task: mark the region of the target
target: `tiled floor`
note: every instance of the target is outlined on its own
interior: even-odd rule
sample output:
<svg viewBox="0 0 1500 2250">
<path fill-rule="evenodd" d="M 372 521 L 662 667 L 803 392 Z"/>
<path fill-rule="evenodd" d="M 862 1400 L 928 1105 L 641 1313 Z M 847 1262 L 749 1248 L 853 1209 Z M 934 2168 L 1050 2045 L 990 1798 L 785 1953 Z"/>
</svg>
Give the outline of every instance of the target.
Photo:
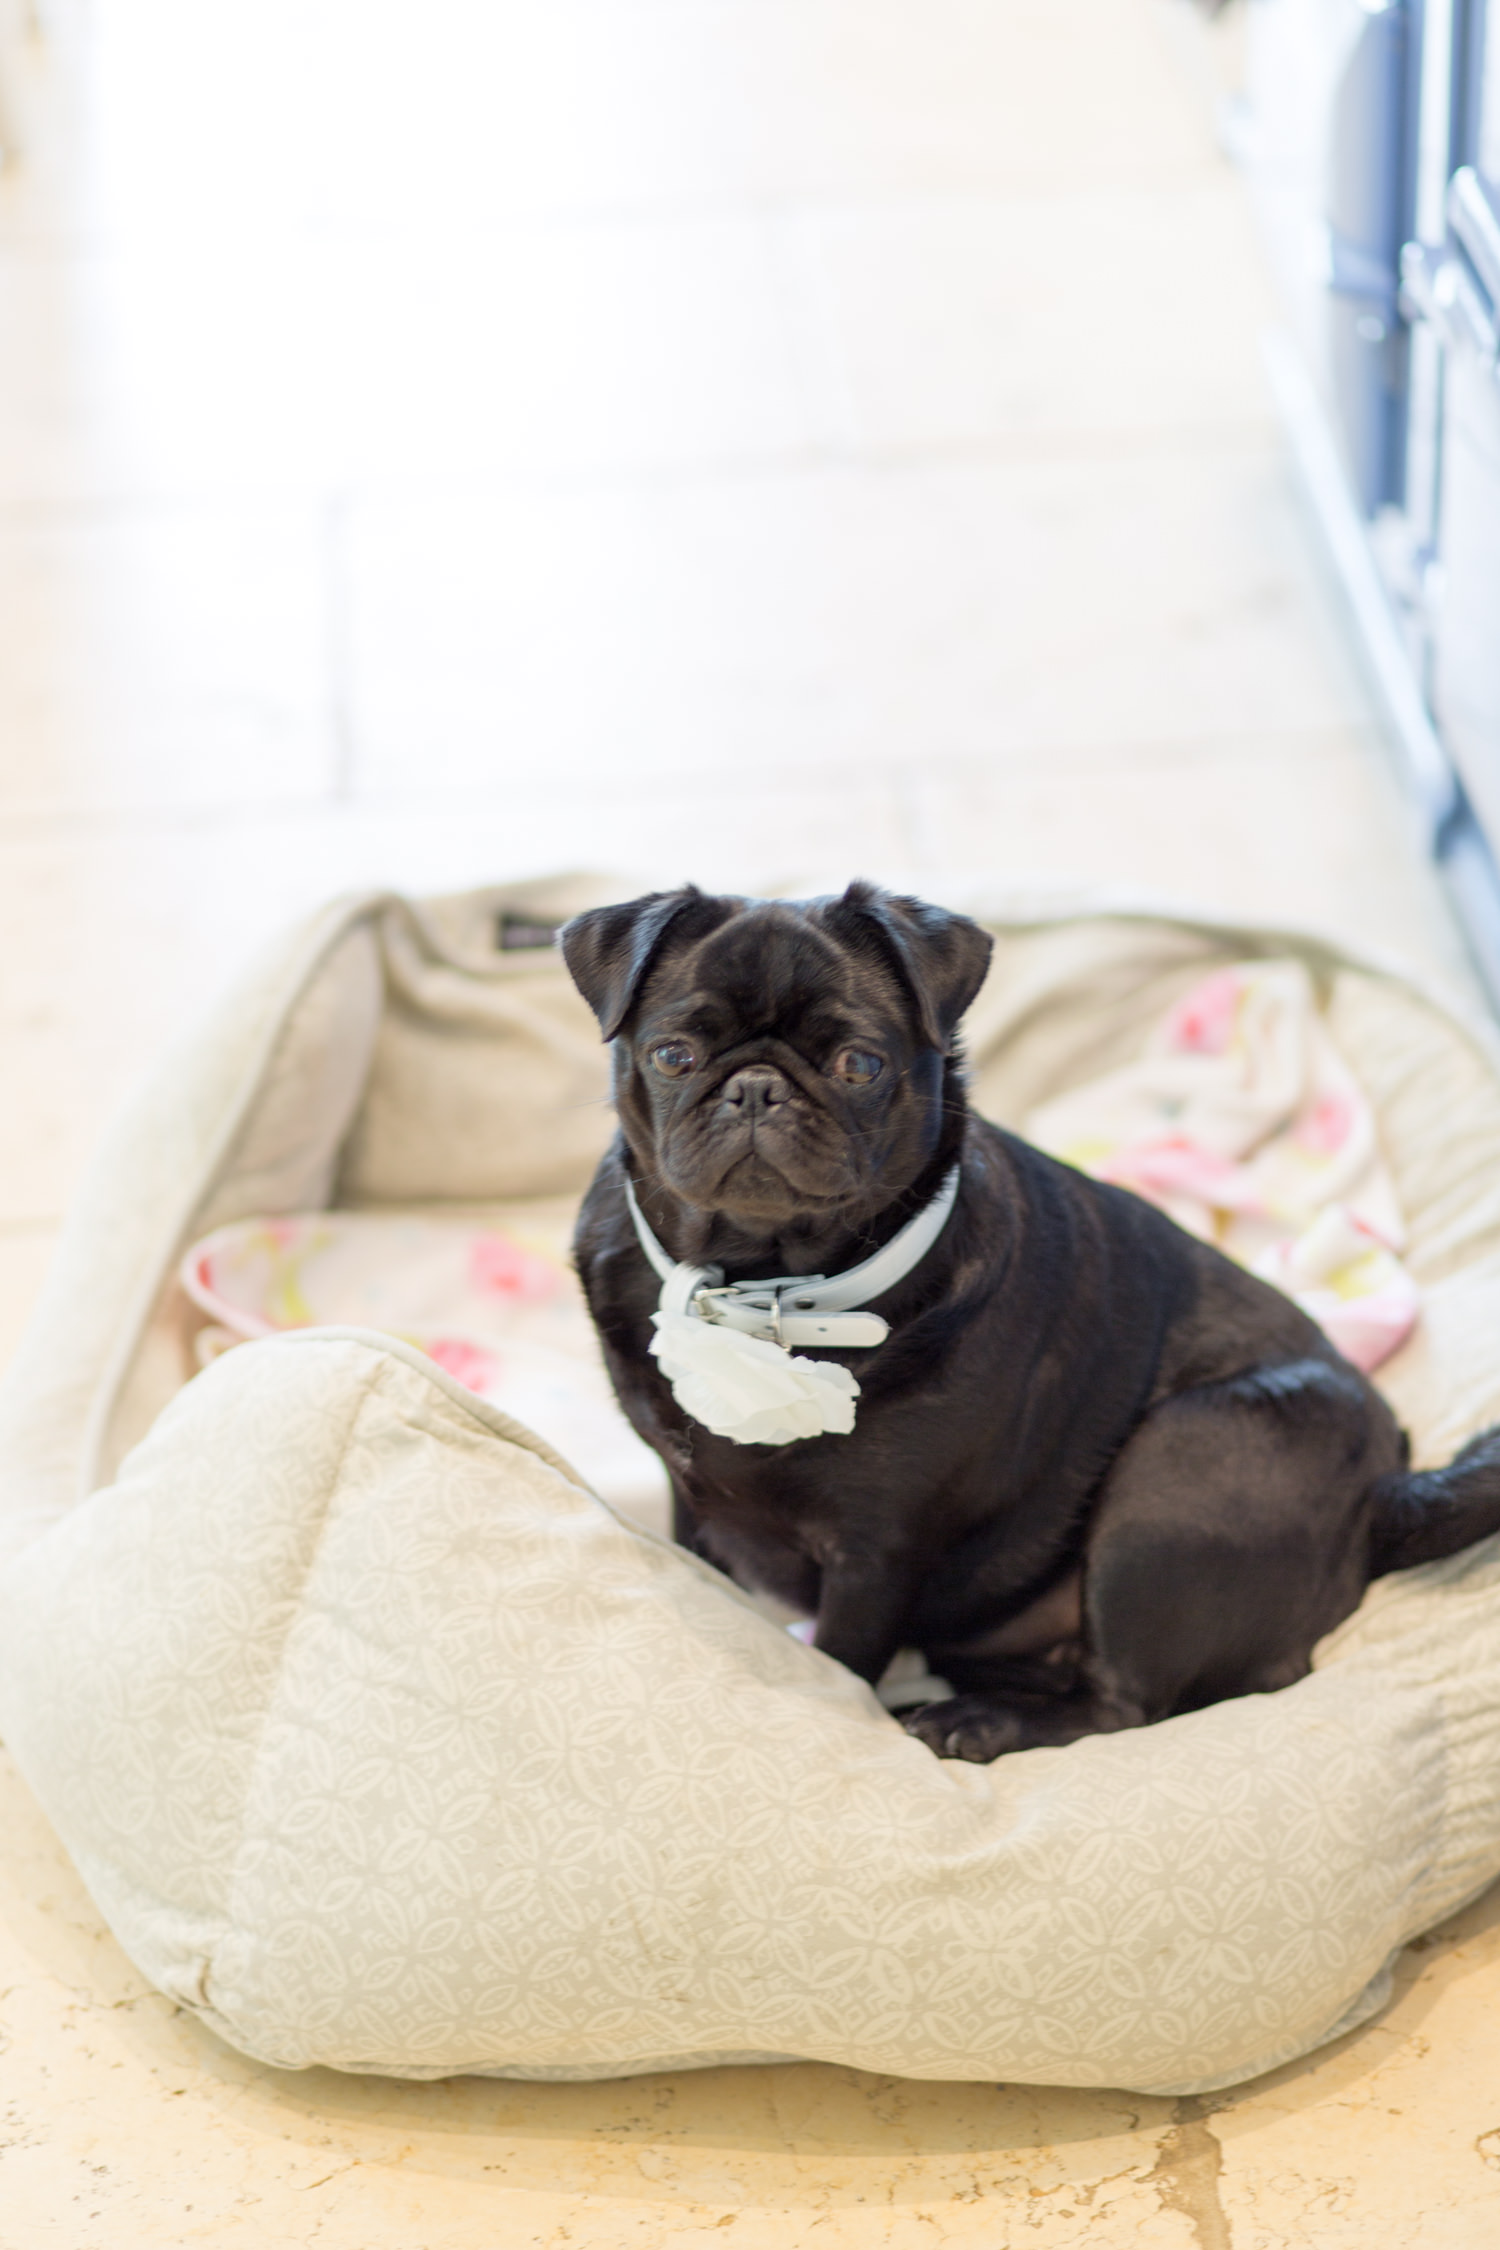
<svg viewBox="0 0 1500 2250">
<path fill-rule="evenodd" d="M 354 0 L 50 0 L 37 47 L 6 0 L 0 57 L 28 145 L 0 194 L 0 1348 L 17 1330 L 98 1122 L 133 1073 L 269 931 L 334 889 L 375 881 L 427 889 L 587 862 L 742 885 L 808 871 L 1148 885 L 1261 917 L 1327 922 L 1463 980 L 1454 933 L 1411 839 L 1368 698 L 1300 516 L 1257 367 L 1267 297 L 1238 184 L 1216 150 L 1203 91 L 1225 59 L 1174 0 Z M 238 2062 L 146 1991 L 115 1950 L 18 1782 L 2 1793 L 0 2245 L 525 2245 L 1197 2245 L 1199 2250 L 1478 2250 L 1500 2231 L 1500 2102 L 1489 2093 L 1500 1936 L 1486 1904 L 1416 1962 L 1392 2014 L 1343 2048 L 1217 2106 L 890 2083 L 812 2067 L 586 2088 L 418 2087 L 278 2076 Z"/>
</svg>

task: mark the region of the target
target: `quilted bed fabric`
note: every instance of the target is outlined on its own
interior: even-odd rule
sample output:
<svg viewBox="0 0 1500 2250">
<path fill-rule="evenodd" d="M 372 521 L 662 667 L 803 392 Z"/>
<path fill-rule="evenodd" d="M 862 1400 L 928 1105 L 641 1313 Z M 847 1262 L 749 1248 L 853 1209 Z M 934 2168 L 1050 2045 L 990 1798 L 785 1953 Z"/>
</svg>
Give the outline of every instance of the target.
<svg viewBox="0 0 1500 2250">
<path fill-rule="evenodd" d="M 1376 1586 L 1301 1683 L 1135 1732 L 975 1767 L 932 1759 L 856 1680 L 770 1623 L 712 1571 L 612 1513 L 558 1456 L 408 1347 L 368 1331 L 317 1329 L 241 1347 L 190 1383 L 171 1272 L 186 1239 L 247 1211 L 364 1195 L 378 1158 L 420 1188 L 419 1105 L 404 1083 L 385 1120 L 371 1090 L 407 1048 L 436 1115 L 431 1061 L 465 1010 L 503 1063 L 508 1030 L 582 1081 L 559 989 L 548 1012 L 487 984 L 477 907 L 427 917 L 387 900 L 355 902 L 268 965 L 259 995 L 180 1054 L 109 1148 L 29 1350 L 33 1369 L 60 1343 L 77 1275 L 93 1271 L 93 1362 L 43 1394 L 10 1386 L 0 1404 L 0 1457 L 13 1554 L 0 1579 L 0 1727 L 125 1949 L 162 1990 L 267 2063 L 418 2075 L 584 2076 L 807 2055 L 897 2074 L 1203 2091 L 1285 2062 L 1379 2007 L 1395 1949 L 1500 1874 L 1500 1542 Z M 1500 1083 L 1486 1041 L 1390 972 L 1305 941 L 1333 1031 L 1375 1103 L 1425 1296 L 1422 1329 L 1390 1367 L 1388 1387 L 1430 1458 L 1500 1413 Z M 1248 933 L 1139 913 L 991 913 L 1000 959 L 971 1026 L 978 1098 L 1011 1116 L 1097 1071 L 1212 961 L 1242 956 Z M 411 957 L 425 947 L 441 985 L 444 1028 L 426 1038 Z M 380 929 L 393 916 L 403 939 L 395 1001 Z M 515 1145 L 505 1182 L 465 1181 L 474 1192 L 527 1192 Z M 133 1420 L 148 1427 L 117 1467 L 109 1453 Z M 126 1203 L 117 1255 L 100 1224 Z"/>
<path fill-rule="evenodd" d="M 1468 1570 L 1420 1631 L 1379 1607 L 1335 1663 L 1291 1693 L 1222 1706 L 1153 1730 L 976 1768 L 937 1761 L 889 1721 L 861 1685 L 735 1599 L 709 1571 L 618 1522 L 519 1430 L 402 1348 L 357 1332 L 311 1331 L 232 1354 L 182 1394 L 124 1472 L 11 1571 L 3 1610 L 8 1668 L 34 1684 L 13 1735 L 101 1906 L 159 1986 L 262 2060 L 394 2072 L 612 2073 L 682 2063 L 809 2053 L 910 2075 L 1015 2077 L 1173 2088 L 1268 2066 L 1331 2030 L 1403 1935 L 1491 1871 L 1495 1842 L 1445 1836 L 1446 1874 L 1432 1866 L 1434 1837 L 1478 1782 L 1500 1714 L 1500 1561 Z"/>
</svg>

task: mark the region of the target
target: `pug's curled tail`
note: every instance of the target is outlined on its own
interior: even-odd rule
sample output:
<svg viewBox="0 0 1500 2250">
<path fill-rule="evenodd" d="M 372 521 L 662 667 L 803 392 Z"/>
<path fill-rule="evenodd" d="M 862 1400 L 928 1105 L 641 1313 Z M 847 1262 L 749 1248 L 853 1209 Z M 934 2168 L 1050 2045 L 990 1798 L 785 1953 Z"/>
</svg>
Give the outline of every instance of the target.
<svg viewBox="0 0 1500 2250">
<path fill-rule="evenodd" d="M 1443 1558 L 1500 1530 L 1500 1426 L 1473 1438 L 1447 1467 L 1437 1470 L 1396 1472 L 1380 1479 L 1373 1490 L 1371 1578 Z"/>
</svg>

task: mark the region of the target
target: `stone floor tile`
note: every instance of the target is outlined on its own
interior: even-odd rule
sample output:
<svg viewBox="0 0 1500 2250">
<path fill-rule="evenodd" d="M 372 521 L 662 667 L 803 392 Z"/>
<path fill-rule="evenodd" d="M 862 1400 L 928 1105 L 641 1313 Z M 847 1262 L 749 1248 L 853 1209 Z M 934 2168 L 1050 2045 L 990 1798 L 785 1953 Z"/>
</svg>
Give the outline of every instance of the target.
<svg viewBox="0 0 1500 2250">
<path fill-rule="evenodd" d="M 408 228 L 174 240 L 66 252 L 29 244 L 0 262 L 0 508 L 212 498 L 337 495 L 352 483 L 408 486 L 424 477 L 466 482 L 491 472 L 668 470 L 805 453 L 817 439 L 788 316 L 779 247 L 758 215 L 731 211 L 648 218 L 606 216 L 444 228 L 437 236 Z"/>
<path fill-rule="evenodd" d="M 167 504 L 115 513 L 0 514 L 0 832 L 17 817 L 312 799 L 329 791 L 335 771 L 325 523 L 320 509 L 272 502 L 209 510 Z"/>
<path fill-rule="evenodd" d="M 898 449 L 1066 439 L 1091 451 L 1107 435 L 1122 443 L 1233 429 L 1269 428 L 1272 408 L 1258 363 L 1257 332 L 1271 312 L 1269 297 L 1246 283 L 1255 270 L 1249 213 L 1228 165 L 1200 186 L 1072 191 L 1007 198 L 966 194 L 816 207 L 785 222 L 809 328 L 824 353 L 828 419 L 853 446 Z"/>
<path fill-rule="evenodd" d="M 1320 578 L 1279 451 L 1262 441 L 1138 457 L 834 467 L 746 479 L 534 491 L 497 487 L 461 500 L 373 501 L 354 510 L 347 530 L 348 618 L 356 788 L 378 796 L 419 772 L 427 789 L 498 786 L 534 770 L 649 781 L 914 758 L 1041 759 L 1092 748 L 1126 761 L 1141 747 L 1367 721 L 1370 702 Z"/>
<path fill-rule="evenodd" d="M 316 263 L 297 239 L 230 238 L 139 245 L 60 247 L 45 241 L 10 245 L 0 261 L 0 510 L 156 503 L 201 494 L 306 497 L 328 469 L 308 377 L 320 371 L 324 312 Z"/>
<path fill-rule="evenodd" d="M 425 234 L 332 236 L 318 244 L 325 312 L 328 449 L 343 480 L 356 486 L 433 477 L 469 483 L 496 470 L 586 472 L 640 468 L 675 471 L 722 460 L 741 472 L 754 461 L 807 452 L 822 434 L 810 419 L 786 313 L 778 252 L 764 220 L 752 212 L 715 211 L 662 217 L 605 217 Z"/>
<path fill-rule="evenodd" d="M 418 35 L 400 0 L 271 0 L 241 13 L 191 0 L 98 0 L 87 47 L 68 35 L 74 14 L 62 0 L 47 68 L 53 81 L 72 78 L 72 130 L 34 147 L 31 178 L 0 191 L 0 239 L 80 242 L 322 226 L 429 223 L 530 211 L 640 209 L 747 198 L 924 192 L 936 188 L 1177 181 L 1218 162 L 1209 121 L 1184 93 L 1155 0 L 929 0 L 920 12 L 896 0 L 552 0 L 546 8 L 429 0 Z"/>
</svg>

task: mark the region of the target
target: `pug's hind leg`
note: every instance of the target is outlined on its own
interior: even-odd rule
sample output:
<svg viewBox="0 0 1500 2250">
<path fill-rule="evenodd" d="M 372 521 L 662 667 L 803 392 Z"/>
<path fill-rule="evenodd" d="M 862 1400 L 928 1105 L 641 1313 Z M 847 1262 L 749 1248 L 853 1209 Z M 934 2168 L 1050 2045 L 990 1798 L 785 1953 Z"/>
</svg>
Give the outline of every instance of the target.
<svg viewBox="0 0 1500 2250">
<path fill-rule="evenodd" d="M 1089 1533 L 1083 1578 L 1084 1677 L 1078 1688 L 1050 1697 L 996 1689 L 925 1707 L 904 1723 L 937 1754 L 983 1762 L 1018 1749 L 1066 1744 L 1085 1734 L 1136 1726 L 1231 1697 L 1279 1690 L 1306 1674 L 1315 1642 L 1355 1608 L 1368 1577 L 1369 1497 L 1374 1478 L 1399 1463 L 1399 1434 L 1388 1416 L 1372 1413 L 1354 1371 L 1321 1358 L 1267 1368 L 1172 1396 L 1147 1415 L 1109 1470 Z"/>
</svg>

